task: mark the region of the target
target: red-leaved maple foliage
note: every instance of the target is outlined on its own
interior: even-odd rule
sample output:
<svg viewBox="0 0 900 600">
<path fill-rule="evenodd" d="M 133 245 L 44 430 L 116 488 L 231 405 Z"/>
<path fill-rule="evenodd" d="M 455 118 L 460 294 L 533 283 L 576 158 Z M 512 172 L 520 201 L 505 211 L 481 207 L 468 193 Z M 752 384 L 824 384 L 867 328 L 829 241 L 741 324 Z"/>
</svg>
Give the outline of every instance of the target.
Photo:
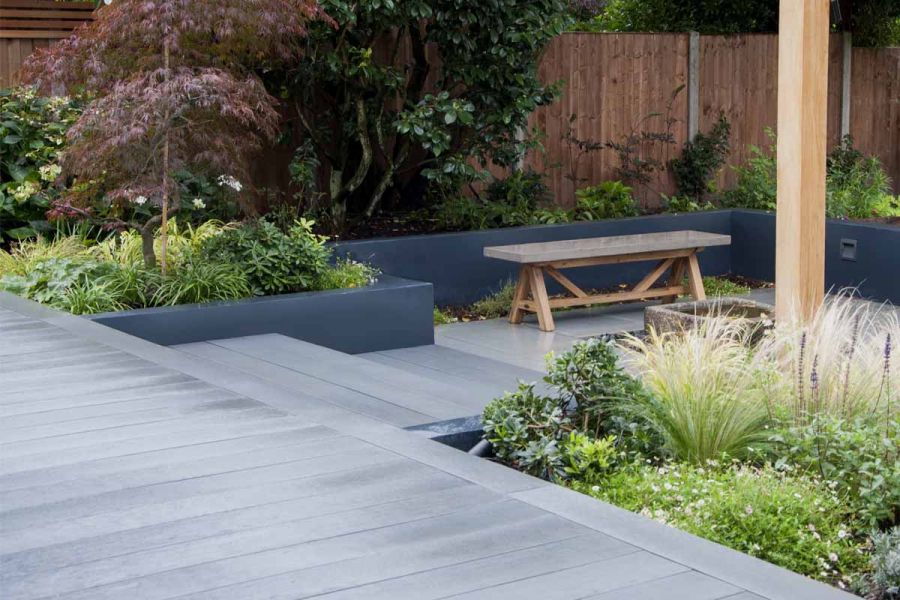
<svg viewBox="0 0 900 600">
<path fill-rule="evenodd" d="M 172 174 L 181 169 L 247 181 L 248 158 L 263 142 L 274 138 L 280 121 L 275 102 L 253 71 L 283 63 L 299 56 L 307 22 L 312 19 L 328 19 L 315 0 L 117 0 L 98 9 L 95 20 L 80 27 L 72 36 L 34 55 L 22 71 L 27 81 L 47 90 L 62 84 L 70 90 L 85 90 L 93 99 L 70 131 L 61 164 L 67 174 L 81 181 L 102 181 L 106 208 L 118 207 L 105 222 L 109 226 L 135 229 L 142 235 L 144 260 L 149 267 L 157 263 L 152 241 L 156 228 L 162 229 L 161 269 L 165 272 L 166 220 L 182 206 Z M 91 216 L 91 208 L 73 195 L 62 197 L 55 214 Z"/>
</svg>

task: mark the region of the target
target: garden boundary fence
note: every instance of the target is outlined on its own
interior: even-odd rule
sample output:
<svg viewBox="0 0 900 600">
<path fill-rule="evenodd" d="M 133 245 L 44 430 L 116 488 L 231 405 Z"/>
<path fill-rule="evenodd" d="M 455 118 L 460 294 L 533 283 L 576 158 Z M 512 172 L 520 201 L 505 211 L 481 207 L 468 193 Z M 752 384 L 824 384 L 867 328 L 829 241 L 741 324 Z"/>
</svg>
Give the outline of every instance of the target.
<svg viewBox="0 0 900 600">
<path fill-rule="evenodd" d="M 36 49 L 50 46 L 54 41 L 67 37 L 80 24 L 93 18 L 94 2 L 55 2 L 51 0 L 3 0 L 0 4 L 0 88 L 16 83 L 16 75 L 22 64 Z"/>
<path fill-rule="evenodd" d="M 621 142 L 630 132 L 670 130 L 674 144 L 641 148 L 643 155 L 667 163 L 697 131 L 707 132 L 722 113 L 732 125 L 730 157 L 716 179 L 721 190 L 735 184 L 735 173 L 729 166 L 743 164 L 750 157 L 749 144 L 766 149 L 771 143 L 765 131 L 777 122 L 777 34 L 700 35 L 696 33 L 567 33 L 553 40 L 543 54 L 538 71 L 545 82 L 561 82 L 561 99 L 533 113 L 529 125 L 542 131 L 542 149 L 530 151 L 522 166 L 544 173 L 557 204 L 572 206 L 576 188 L 618 178 L 616 152 L 608 149 L 581 156 L 565 139 L 568 128 L 576 139 Z M 892 180 L 895 193 L 900 193 L 900 48 L 853 48 L 849 34 L 832 34 L 829 45 L 828 144 L 833 148 L 844 134 L 851 134 L 859 150 L 879 157 Z M 92 17 L 93 2 L 54 2 L 50 0 L 4 0 L 0 13 L 0 87 L 14 83 L 17 70 L 31 52 L 69 34 L 76 25 Z M 288 188 L 287 166 L 292 154 L 289 148 L 265 151 L 258 162 L 257 185 L 277 190 Z M 658 206 L 661 194 L 672 195 L 676 189 L 667 169 L 636 193 L 646 208 Z"/>
<path fill-rule="evenodd" d="M 543 173 L 557 201 L 564 206 L 572 205 L 576 188 L 617 177 L 618 156 L 609 148 L 583 157 L 572 171 L 578 151 L 564 139 L 571 120 L 572 135 L 577 139 L 620 142 L 631 132 L 664 130 L 667 113 L 674 144 L 642 148 L 645 153 L 665 163 L 679 154 L 683 145 L 696 131 L 708 132 L 722 113 L 731 123 L 731 154 L 716 180 L 720 190 L 732 186 L 737 178 L 730 166 L 744 163 L 750 156 L 748 144 L 767 149 L 771 143 L 765 131 L 777 123 L 777 34 L 701 35 L 697 34 L 571 33 L 558 36 L 545 51 L 538 71 L 545 82 L 561 81 L 561 99 L 533 113 L 529 124 L 545 132 L 541 151 L 531 151 L 523 165 Z M 832 34 L 830 40 L 827 120 L 829 149 L 838 144 L 843 134 L 852 134 L 858 150 L 878 156 L 894 183 L 895 193 L 900 193 L 900 48 L 853 48 L 849 34 Z M 640 196 L 647 207 L 659 203 L 659 193 L 674 194 L 674 183 L 667 171 L 657 175 Z"/>
</svg>

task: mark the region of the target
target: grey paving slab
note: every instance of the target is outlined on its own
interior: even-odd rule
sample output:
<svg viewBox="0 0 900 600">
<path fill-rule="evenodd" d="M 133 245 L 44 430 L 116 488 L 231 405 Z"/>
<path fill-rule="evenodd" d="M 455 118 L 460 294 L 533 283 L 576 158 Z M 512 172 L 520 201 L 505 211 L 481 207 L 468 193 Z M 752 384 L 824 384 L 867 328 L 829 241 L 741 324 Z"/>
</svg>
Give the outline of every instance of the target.
<svg viewBox="0 0 900 600">
<path fill-rule="evenodd" d="M 303 373 L 331 384 L 357 391 L 382 400 L 399 403 L 408 408 L 443 419 L 453 418 L 475 414 L 480 410 L 479 402 L 468 399 L 449 386 L 359 358 L 280 335 L 265 335 L 214 341 L 210 343 Z"/>
<path fill-rule="evenodd" d="M 615 589 L 585 598 L 585 600 L 645 600 L 655 598 L 664 598 L 668 600 L 716 600 L 729 597 L 738 592 L 738 588 L 722 581 L 693 571 L 688 571 L 675 575 L 653 580 L 621 589 Z"/>
<path fill-rule="evenodd" d="M 404 424 L 480 408 L 483 398 L 454 399 L 476 388 L 459 382 L 472 372 L 478 386 L 499 385 L 508 374 L 531 373 L 539 352 L 575 343 L 576 334 L 541 339 L 532 332 L 512 336 L 496 322 L 473 334 L 454 330 L 445 339 L 481 349 L 476 353 L 450 346 L 380 355 L 374 361 L 278 340 L 227 341 L 213 347 L 165 349 L 75 317 L 63 316 L 0 292 L 0 348 L 14 344 L 28 353 L 0 352 L 0 373 L 16 386 L 0 392 L 0 578 L 3 598 L 133 599 L 378 598 L 643 598 L 660 592 L 699 600 L 750 593 L 769 600 L 848 597 L 840 592 L 633 515 L 487 461 L 458 452 L 400 428 Z M 520 345 L 498 352 L 511 338 Z"/>
<path fill-rule="evenodd" d="M 577 537 L 518 550 L 513 550 L 482 558 L 474 558 L 448 566 L 395 578 L 386 578 L 370 583 L 325 594 L 323 598 L 329 600 L 393 600 L 397 598 L 414 598 L 418 600 L 432 600 L 447 596 L 499 585 L 517 580 L 525 573 L 535 576 L 593 563 L 602 560 L 638 551 L 637 549 L 601 534 L 588 533 Z"/>
<path fill-rule="evenodd" d="M 438 417 L 422 412 L 426 408 L 417 406 L 415 410 L 399 401 L 385 401 L 349 388 L 339 387 L 301 372 L 215 344 L 203 342 L 176 346 L 181 351 L 218 362 L 264 378 L 273 384 L 285 386 L 290 389 L 303 390 L 303 393 L 343 408 L 403 427 L 434 421 Z"/>
</svg>

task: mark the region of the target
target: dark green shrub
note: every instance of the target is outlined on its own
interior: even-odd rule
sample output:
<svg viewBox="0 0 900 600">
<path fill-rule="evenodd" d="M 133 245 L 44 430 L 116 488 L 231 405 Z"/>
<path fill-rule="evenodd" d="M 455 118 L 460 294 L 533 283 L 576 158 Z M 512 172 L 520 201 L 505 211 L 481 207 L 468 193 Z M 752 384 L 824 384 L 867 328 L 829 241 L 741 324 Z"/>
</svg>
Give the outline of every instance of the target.
<svg viewBox="0 0 900 600">
<path fill-rule="evenodd" d="M 777 187 L 775 145 L 774 132 L 768 131 L 772 142 L 769 154 L 754 145 L 749 146 L 751 156 L 746 165 L 732 167 L 737 174 L 737 183 L 734 189 L 726 191 L 723 197 L 723 202 L 727 207 L 766 210 L 775 210 L 777 205 Z"/>
<path fill-rule="evenodd" d="M 612 344 L 604 340 L 592 339 L 575 343 L 569 351 L 548 357 L 548 374 L 544 381 L 555 389 L 574 422 L 583 431 L 597 437 L 610 433 L 616 436 L 621 450 L 633 456 L 640 454 L 651 455 L 660 444 L 647 425 L 624 410 L 623 406 L 647 394 L 640 382 L 626 373 L 618 364 L 618 357 Z"/>
<path fill-rule="evenodd" d="M 329 251 L 325 245 L 325 238 L 312 232 L 312 221 L 296 221 L 286 233 L 267 220 L 258 220 L 234 229 L 225 230 L 221 234 L 205 240 L 202 247 L 202 256 L 210 263 L 216 262 L 234 265 L 245 274 L 254 295 L 264 295 L 296 292 L 314 288 L 328 268 Z"/>
<path fill-rule="evenodd" d="M 55 199 L 59 197 L 61 168 L 57 163 L 66 139 L 66 133 L 82 112 L 82 103 L 74 98 L 38 96 L 32 88 L 19 87 L 0 90 L 0 243 L 5 239 L 22 239 L 33 236 L 37 233 L 50 231 L 52 227 L 47 221 L 46 213 Z"/>
<path fill-rule="evenodd" d="M 841 144 L 830 153 L 828 158 L 827 193 L 826 211 L 828 216 L 834 218 L 864 218 L 900 216 L 900 199 L 895 199 L 890 192 L 890 180 L 877 157 L 871 156 L 867 157 L 853 146 L 853 139 L 849 135 L 842 138 Z"/>
<path fill-rule="evenodd" d="M 25 274 L 8 274 L 0 278 L 0 289 L 4 290 L 41 303 L 65 308 L 67 290 L 76 284 L 85 283 L 101 277 L 114 269 L 114 265 L 95 261 L 84 258 L 49 258 L 31 265 Z"/>
<path fill-rule="evenodd" d="M 670 165 L 679 194 L 694 199 L 699 202 L 703 200 L 718 170 L 724 165 L 729 152 L 729 142 L 731 125 L 722 113 L 708 134 L 697 133 L 693 139 L 685 142 L 681 156 L 670 161 Z"/>
<path fill-rule="evenodd" d="M 606 181 L 597 185 L 586 187 L 576 191 L 576 205 L 574 213 L 574 220 L 597 220 L 637 216 L 639 212 L 632 193 L 632 189 L 619 181 Z"/>
<path fill-rule="evenodd" d="M 497 202 L 512 206 L 529 206 L 533 208 L 546 204 L 552 200 L 549 189 L 543 181 L 541 175 L 531 170 L 514 172 L 506 178 L 493 181 L 486 189 L 486 197 L 489 202 Z"/>
<path fill-rule="evenodd" d="M 849 505 L 860 520 L 873 527 L 900 524 L 900 421 L 889 416 L 885 422 L 861 419 L 852 422 L 820 415 L 808 425 L 789 428 L 776 435 L 774 439 L 778 444 L 777 464 L 786 468 L 794 468 L 809 472 L 829 482 L 846 498 Z"/>
<path fill-rule="evenodd" d="M 571 429 L 571 423 L 563 407 L 558 400 L 537 394 L 533 384 L 522 383 L 516 392 L 508 393 L 490 402 L 485 408 L 483 414 L 484 436 L 492 445 L 494 454 L 498 459 L 527 473 L 548 479 L 556 478 L 564 474 L 563 459 L 560 453 L 561 441 Z"/>
<path fill-rule="evenodd" d="M 665 212 L 674 213 L 679 213 L 696 212 L 710 210 L 714 210 L 715 206 L 710 201 L 700 201 L 688 196 L 675 196 L 669 197 L 664 194 L 661 195 Z"/>
</svg>

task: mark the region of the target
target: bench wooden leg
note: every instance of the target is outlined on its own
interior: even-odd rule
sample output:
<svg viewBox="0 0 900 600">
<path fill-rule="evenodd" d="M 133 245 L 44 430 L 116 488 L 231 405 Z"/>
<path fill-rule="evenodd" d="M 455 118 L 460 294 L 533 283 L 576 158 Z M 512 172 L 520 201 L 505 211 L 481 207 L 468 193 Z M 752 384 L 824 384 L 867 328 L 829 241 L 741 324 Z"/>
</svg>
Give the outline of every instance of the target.
<svg viewBox="0 0 900 600">
<path fill-rule="evenodd" d="M 706 296 L 699 265 L 697 254 L 693 253 L 687 259 L 687 266 L 690 292 L 696 301 L 705 300 Z"/>
<path fill-rule="evenodd" d="M 518 279 L 514 293 L 509 316 L 509 322 L 513 324 L 521 324 L 526 311 L 521 308 L 521 303 L 527 299 L 531 287 L 530 276 L 531 267 L 524 265 L 520 267 Z"/>
<path fill-rule="evenodd" d="M 540 330 L 547 332 L 553 331 L 555 326 L 550 307 L 549 298 L 546 288 L 543 269 L 540 267 L 531 267 L 530 272 L 531 293 L 537 316 Z"/>
<path fill-rule="evenodd" d="M 687 264 L 687 258 L 676 258 L 673 263 L 671 273 L 667 284 L 669 287 L 682 285 Z M 674 302 L 677 300 L 677 296 L 673 295 L 662 298 L 662 302 L 665 304 Z"/>
</svg>

